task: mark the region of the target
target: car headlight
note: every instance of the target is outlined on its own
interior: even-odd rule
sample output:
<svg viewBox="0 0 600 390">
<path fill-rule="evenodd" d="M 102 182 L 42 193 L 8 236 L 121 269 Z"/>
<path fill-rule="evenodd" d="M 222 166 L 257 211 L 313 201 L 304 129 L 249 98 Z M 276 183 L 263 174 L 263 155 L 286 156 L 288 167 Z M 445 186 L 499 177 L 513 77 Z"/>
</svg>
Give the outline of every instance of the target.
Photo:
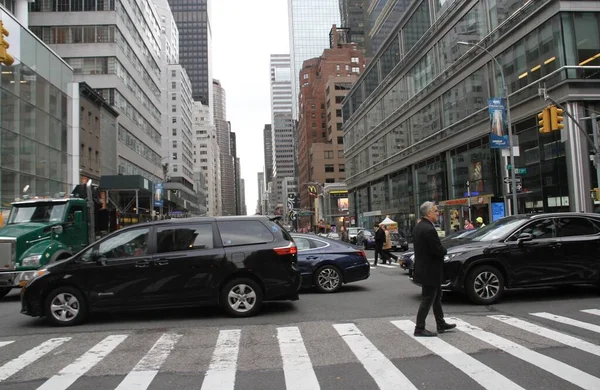
<svg viewBox="0 0 600 390">
<path fill-rule="evenodd" d="M 459 253 L 455 253 L 449 254 L 444 256 L 444 262 L 448 262 L 452 260 L 454 258 L 464 253 L 460 252 Z"/>
<path fill-rule="evenodd" d="M 40 261 L 41 257 L 41 254 L 37 254 L 39 255 L 34 255 L 28 256 L 22 259 L 22 266 L 39 266 Z"/>
</svg>

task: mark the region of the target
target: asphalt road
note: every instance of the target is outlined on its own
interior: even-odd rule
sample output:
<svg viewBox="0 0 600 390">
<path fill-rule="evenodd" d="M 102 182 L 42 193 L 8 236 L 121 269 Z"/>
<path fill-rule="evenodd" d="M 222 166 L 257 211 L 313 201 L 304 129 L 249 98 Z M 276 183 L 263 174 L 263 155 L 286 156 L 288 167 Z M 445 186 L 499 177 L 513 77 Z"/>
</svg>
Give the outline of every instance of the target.
<svg viewBox="0 0 600 390">
<path fill-rule="evenodd" d="M 501 303 L 489 307 L 472 305 L 461 294 L 446 294 L 443 299 L 446 316 L 462 325 L 456 330 L 434 339 L 413 339 L 412 334 L 420 290 L 409 281 L 404 270 L 393 266 L 372 268 L 370 279 L 346 286 L 339 293 L 326 295 L 304 290 L 299 301 L 266 304 L 261 315 L 246 319 L 228 319 L 218 309 L 168 310 L 140 313 L 94 314 L 85 325 L 64 329 L 50 327 L 42 320 L 21 315 L 17 292 L 0 301 L 0 389 L 101 389 L 299 389 L 388 389 L 521 388 L 600 389 L 600 296 L 594 288 L 552 289 L 507 293 Z M 433 328 L 433 319 L 430 315 L 428 323 Z"/>
</svg>

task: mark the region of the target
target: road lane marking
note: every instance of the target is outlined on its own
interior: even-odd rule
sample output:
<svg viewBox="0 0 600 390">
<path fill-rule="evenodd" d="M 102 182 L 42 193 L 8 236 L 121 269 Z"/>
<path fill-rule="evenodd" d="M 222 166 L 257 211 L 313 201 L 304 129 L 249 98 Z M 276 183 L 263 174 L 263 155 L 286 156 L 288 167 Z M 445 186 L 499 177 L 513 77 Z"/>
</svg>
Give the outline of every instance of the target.
<svg viewBox="0 0 600 390">
<path fill-rule="evenodd" d="M 572 336 L 568 335 L 552 330 L 512 317 L 501 315 L 492 315 L 488 317 L 523 330 L 548 338 L 566 345 L 589 353 L 600 357 L 600 346 L 591 343 Z"/>
<path fill-rule="evenodd" d="M 62 369 L 58 374 L 53 376 L 38 388 L 38 390 L 53 390 L 66 389 L 70 386 L 80 377 L 92 368 L 104 358 L 128 337 L 127 335 L 110 335 L 97 344 L 69 365 Z"/>
<path fill-rule="evenodd" d="M 133 369 L 123 380 L 115 390 L 142 390 L 148 388 L 178 341 L 182 336 L 178 334 L 173 334 L 165 333 L 160 337 L 149 351 L 136 365 Z"/>
<path fill-rule="evenodd" d="M 64 338 L 53 338 L 24 353 L 18 357 L 8 362 L 1 367 L 0 368 L 0 382 L 8 378 L 53 350 L 71 339 L 69 336 Z"/>
<path fill-rule="evenodd" d="M 221 330 L 219 334 L 214 352 L 212 356 L 211 362 L 205 376 L 201 389 L 206 390 L 218 389 L 221 390 L 234 390 L 235 382 L 241 330 Z"/>
<path fill-rule="evenodd" d="M 562 379 L 585 389 L 594 390 L 600 389 L 600 379 L 562 362 L 539 353 L 522 346 L 509 340 L 483 330 L 457 318 L 453 318 L 448 320 L 456 323 L 458 329 L 505 352 L 526 362 L 542 369 Z"/>
<path fill-rule="evenodd" d="M 313 389 L 318 390 L 320 387 L 309 356 L 298 327 L 282 327 L 277 329 L 277 336 L 282 357 L 285 380 L 287 390 L 309 390 Z"/>
<path fill-rule="evenodd" d="M 0 347 L 2 347 L 13 343 L 15 341 L 0 341 Z"/>
<path fill-rule="evenodd" d="M 354 324 L 333 324 L 334 327 L 367 371 L 375 381 L 381 390 L 413 389 L 417 389 L 403 373 L 373 345 Z"/>
<path fill-rule="evenodd" d="M 434 337 L 426 338 L 414 336 L 415 323 L 407 319 L 402 321 L 391 321 L 396 327 L 428 349 L 442 358 L 467 375 L 476 382 L 486 389 L 502 390 L 509 389 L 514 389 L 525 390 L 523 388 L 499 373 L 455 347 L 446 342 L 440 338 Z"/>
<path fill-rule="evenodd" d="M 573 319 L 566 317 L 560 316 L 545 312 L 541 312 L 537 313 L 529 313 L 534 316 L 551 320 L 557 322 L 587 330 L 597 333 L 600 333 L 600 326 Z"/>
<path fill-rule="evenodd" d="M 599 316 L 600 316 L 600 310 L 598 309 L 588 309 L 584 310 L 580 310 L 583 312 L 594 315 Z"/>
</svg>

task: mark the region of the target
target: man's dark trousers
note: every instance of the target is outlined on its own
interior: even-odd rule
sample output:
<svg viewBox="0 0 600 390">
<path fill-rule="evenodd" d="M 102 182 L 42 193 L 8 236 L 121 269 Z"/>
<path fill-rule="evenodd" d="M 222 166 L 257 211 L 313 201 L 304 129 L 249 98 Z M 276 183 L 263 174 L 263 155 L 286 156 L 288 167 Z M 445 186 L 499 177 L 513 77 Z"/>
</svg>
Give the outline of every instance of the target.
<svg viewBox="0 0 600 390">
<path fill-rule="evenodd" d="M 426 318 L 433 305 L 433 311 L 437 325 L 439 326 L 444 324 L 444 316 L 441 302 L 442 294 L 441 286 L 427 285 L 423 285 L 422 288 L 421 302 L 418 310 L 417 317 L 416 328 L 420 330 L 425 329 Z"/>
</svg>

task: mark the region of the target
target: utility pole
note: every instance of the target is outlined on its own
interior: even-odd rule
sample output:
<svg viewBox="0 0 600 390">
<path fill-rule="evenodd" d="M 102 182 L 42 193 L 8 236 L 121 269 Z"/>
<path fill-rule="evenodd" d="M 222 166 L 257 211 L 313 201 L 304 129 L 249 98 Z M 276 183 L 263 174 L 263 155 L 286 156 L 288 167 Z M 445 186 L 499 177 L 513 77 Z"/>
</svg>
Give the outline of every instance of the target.
<svg viewBox="0 0 600 390">
<path fill-rule="evenodd" d="M 467 181 L 466 184 L 467 190 L 468 204 L 468 208 L 469 222 L 473 223 L 472 222 L 472 218 L 471 203 L 471 196 L 470 185 L 470 181 Z"/>
</svg>

